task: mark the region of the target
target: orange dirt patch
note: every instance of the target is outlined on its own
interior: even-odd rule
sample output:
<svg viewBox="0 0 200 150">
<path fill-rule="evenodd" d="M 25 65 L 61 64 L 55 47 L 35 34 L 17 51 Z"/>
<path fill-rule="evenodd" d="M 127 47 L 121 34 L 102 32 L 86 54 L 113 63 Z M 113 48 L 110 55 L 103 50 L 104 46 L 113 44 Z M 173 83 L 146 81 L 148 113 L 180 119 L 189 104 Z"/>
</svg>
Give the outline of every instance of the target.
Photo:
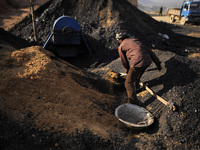
<svg viewBox="0 0 200 150">
<path fill-rule="evenodd" d="M 189 55 L 188 54 L 188 58 L 200 58 L 200 53 L 194 53 Z"/>
<path fill-rule="evenodd" d="M 187 35 L 187 36 L 196 37 L 196 38 L 200 38 L 200 34 L 199 33 L 195 33 L 193 32 L 188 34 Z"/>
</svg>

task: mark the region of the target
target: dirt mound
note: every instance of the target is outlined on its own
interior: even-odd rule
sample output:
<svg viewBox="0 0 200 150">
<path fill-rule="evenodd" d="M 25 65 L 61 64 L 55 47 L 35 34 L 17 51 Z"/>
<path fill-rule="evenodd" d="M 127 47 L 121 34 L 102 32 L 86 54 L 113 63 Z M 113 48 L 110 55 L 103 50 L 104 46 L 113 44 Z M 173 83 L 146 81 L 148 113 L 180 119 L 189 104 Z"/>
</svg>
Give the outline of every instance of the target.
<svg viewBox="0 0 200 150">
<path fill-rule="evenodd" d="M 87 128 L 91 129 L 98 126 L 106 126 L 110 124 L 110 121 L 114 122 L 114 117 L 110 114 L 111 116 L 98 118 L 98 113 L 104 115 L 106 112 L 95 110 L 95 108 L 91 110 L 93 104 L 98 98 L 104 104 L 104 100 L 108 104 L 114 102 L 112 97 L 101 94 L 90 88 L 89 77 L 76 68 L 62 61 L 58 60 L 50 53 L 39 47 L 31 47 L 12 52 L 12 53 L 5 51 L 1 52 L 1 66 L 3 66 L 1 70 L 1 82 L 3 86 L 1 88 L 1 98 L 5 100 L 3 105 L 1 105 L 1 110 L 8 111 L 14 119 L 21 120 L 24 116 L 19 116 L 19 113 L 25 111 L 31 111 L 34 117 L 39 117 L 35 126 L 42 126 L 49 130 L 53 121 L 56 120 L 55 124 L 60 125 L 68 124 L 65 128 L 69 133 L 73 131 L 77 128 L 85 126 Z M 107 120 L 100 125 L 95 120 Z M 85 78 L 85 81 L 79 83 L 79 80 Z M 95 126 L 89 126 L 90 123 L 94 125 L 95 121 L 97 124 Z M 51 121 L 49 115 L 52 115 Z M 73 115 L 75 111 L 77 115 Z M 59 116 L 61 120 L 57 120 Z M 88 125 L 87 120 L 90 120 Z M 8 94 L 12 92 L 12 95 Z M 49 128 L 47 124 L 50 124 Z M 103 133 L 101 130 L 99 133 Z"/>
<path fill-rule="evenodd" d="M 81 24 L 83 33 L 84 33 L 88 42 L 90 46 L 93 51 L 92 59 L 96 59 L 93 61 L 98 61 L 104 63 L 114 59 L 117 57 L 117 53 L 115 50 L 118 44 L 115 38 L 115 33 L 121 30 L 127 31 L 130 35 L 134 35 L 145 43 L 149 46 L 158 45 L 164 41 L 158 36 L 158 33 L 165 33 L 169 35 L 173 33 L 172 32 L 146 14 L 142 12 L 130 3 L 126 1 L 115 0 L 104 0 L 98 1 L 91 0 L 87 1 L 77 0 L 72 1 L 56 0 L 52 0 L 47 3 L 40 8 L 36 11 L 38 36 L 40 44 L 44 44 L 45 41 L 52 30 L 53 25 L 56 19 L 61 16 L 64 15 L 70 16 L 76 18 L 79 23 Z M 14 34 L 23 38 L 30 41 L 34 41 L 33 35 L 31 19 L 27 17 L 14 27 L 10 31 Z M 106 55 L 107 57 L 103 57 Z"/>
<path fill-rule="evenodd" d="M 98 63 L 106 63 L 111 61 L 117 58 L 119 56 L 115 50 L 118 44 L 115 38 L 115 33 L 121 30 L 125 31 L 131 35 L 135 36 L 145 43 L 148 47 L 162 50 L 163 51 L 169 51 L 174 52 L 180 55 L 187 55 L 187 52 L 185 52 L 186 47 L 190 47 L 194 45 L 198 45 L 199 39 L 195 38 L 181 38 L 180 35 L 174 34 L 171 30 L 178 27 L 168 25 L 162 22 L 158 22 L 152 18 L 148 15 L 136 8 L 132 3 L 136 4 L 136 0 L 132 1 L 110 0 L 102 0 L 97 2 L 94 0 L 85 1 L 79 0 L 70 1 L 58 0 L 51 0 L 36 11 L 37 29 L 39 41 L 42 46 L 49 35 L 52 31 L 53 25 L 56 19 L 63 15 L 74 17 L 81 24 L 82 30 L 92 50 L 92 56 L 89 60 L 94 59 L 89 63 L 94 63 L 98 61 Z M 32 23 L 30 17 L 27 17 L 19 23 L 10 30 L 12 33 L 25 39 L 29 41 L 33 41 L 34 37 L 32 27 Z M 169 37 L 169 41 L 163 38 L 158 34 L 167 34 Z"/>
<path fill-rule="evenodd" d="M 99 135 L 97 137 L 103 137 L 104 140 L 109 139 L 109 134 L 106 130 L 117 130 L 114 126 L 118 123 L 113 115 L 113 112 L 117 102 L 114 97 L 108 94 L 103 94 L 94 89 L 94 84 L 101 84 L 77 68 L 55 57 L 54 55 L 40 47 L 34 46 L 11 52 L 3 48 L 0 51 L 0 56 L 1 60 L 0 63 L 1 69 L 0 74 L 1 78 L 0 80 L 1 86 L 0 90 L 1 96 L 0 104 L 1 116 L 1 125 L 8 124 L 3 118 L 7 117 L 10 121 L 12 117 L 15 125 L 19 124 L 27 132 L 31 132 L 28 130 L 37 130 L 32 137 L 39 132 L 48 132 L 47 136 L 48 136 L 49 132 L 56 133 L 60 133 L 73 136 L 72 133 L 81 132 L 85 130 L 85 134 Z M 5 148 L 10 141 L 7 141 L 6 138 L 14 138 L 17 134 L 6 136 L 6 129 L 2 131 L 0 135 L 4 137 L 4 144 L 1 144 L 1 148 Z M 48 141 L 48 137 L 42 137 L 40 138 L 45 138 L 44 141 Z M 29 128 L 26 124 L 30 124 Z M 13 134 L 13 130 L 9 131 Z M 20 141 L 20 137 L 16 139 Z M 13 147 L 18 147 L 18 144 Z"/>
</svg>

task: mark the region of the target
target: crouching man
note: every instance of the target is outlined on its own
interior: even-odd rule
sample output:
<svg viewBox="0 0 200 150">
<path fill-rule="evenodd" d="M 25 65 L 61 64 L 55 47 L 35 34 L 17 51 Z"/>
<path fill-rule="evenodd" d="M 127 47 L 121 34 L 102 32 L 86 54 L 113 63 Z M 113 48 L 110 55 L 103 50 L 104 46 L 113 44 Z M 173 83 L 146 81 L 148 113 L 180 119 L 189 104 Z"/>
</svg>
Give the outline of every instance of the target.
<svg viewBox="0 0 200 150">
<path fill-rule="evenodd" d="M 133 104 L 140 105 L 141 107 L 141 102 L 137 99 L 136 91 L 139 86 L 139 82 L 141 77 L 145 71 L 150 65 L 152 61 L 156 64 L 158 70 L 161 70 L 161 63 L 159 59 L 151 49 L 150 49 L 145 46 L 137 39 L 133 37 L 129 37 L 128 34 L 124 33 L 117 33 L 116 35 L 116 39 L 117 39 L 120 45 L 118 48 L 118 52 L 123 66 L 125 69 L 126 74 L 127 72 L 127 77 L 125 81 L 125 86 L 128 98 L 128 102 Z"/>
</svg>

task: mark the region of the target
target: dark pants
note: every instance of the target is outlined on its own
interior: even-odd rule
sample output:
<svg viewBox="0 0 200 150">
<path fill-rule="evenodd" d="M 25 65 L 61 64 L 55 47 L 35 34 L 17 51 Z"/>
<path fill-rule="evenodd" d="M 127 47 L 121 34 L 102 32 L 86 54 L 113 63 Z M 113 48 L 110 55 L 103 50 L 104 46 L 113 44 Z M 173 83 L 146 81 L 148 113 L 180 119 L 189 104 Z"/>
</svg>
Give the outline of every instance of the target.
<svg viewBox="0 0 200 150">
<path fill-rule="evenodd" d="M 138 101 L 136 93 L 136 87 L 140 86 L 139 85 L 139 82 L 141 77 L 147 68 L 149 66 L 145 66 L 145 67 L 130 68 L 128 73 L 127 76 L 125 83 L 126 93 L 127 91 L 128 98 L 133 100 L 134 103 L 134 101 L 136 102 Z"/>
</svg>

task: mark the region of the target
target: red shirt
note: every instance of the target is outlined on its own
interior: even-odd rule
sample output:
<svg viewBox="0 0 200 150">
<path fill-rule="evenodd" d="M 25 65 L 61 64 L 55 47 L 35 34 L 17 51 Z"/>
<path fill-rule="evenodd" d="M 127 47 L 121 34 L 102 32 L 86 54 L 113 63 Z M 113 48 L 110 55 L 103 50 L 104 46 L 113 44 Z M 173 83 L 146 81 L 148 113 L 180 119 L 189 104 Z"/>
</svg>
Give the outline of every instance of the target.
<svg viewBox="0 0 200 150">
<path fill-rule="evenodd" d="M 156 56 L 154 52 L 153 52 L 148 48 L 141 43 L 138 39 L 128 38 L 126 39 L 124 39 L 118 48 L 119 55 L 121 59 L 123 67 L 125 68 L 126 72 L 128 72 L 129 68 L 139 67 L 143 67 L 148 66 L 150 65 L 152 61 L 156 64 L 160 64 L 159 58 Z M 130 62 L 131 65 L 129 65 L 129 60 Z"/>
</svg>

